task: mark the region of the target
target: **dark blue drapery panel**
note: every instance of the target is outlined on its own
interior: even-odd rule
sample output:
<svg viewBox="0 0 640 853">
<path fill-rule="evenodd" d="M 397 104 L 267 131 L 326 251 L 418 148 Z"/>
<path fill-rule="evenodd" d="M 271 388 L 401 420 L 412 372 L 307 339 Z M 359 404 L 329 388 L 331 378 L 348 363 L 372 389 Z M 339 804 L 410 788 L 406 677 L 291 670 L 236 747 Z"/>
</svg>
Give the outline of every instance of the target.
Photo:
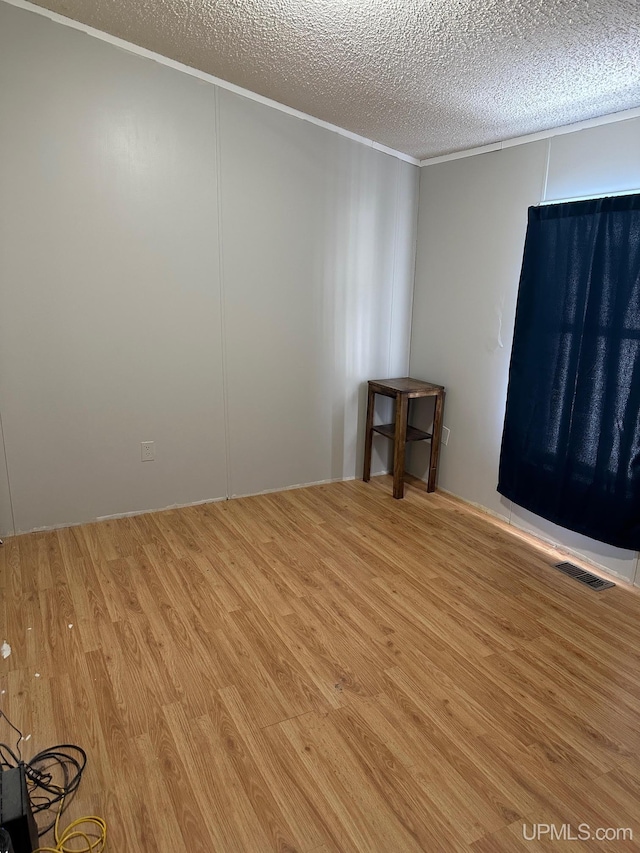
<svg viewBox="0 0 640 853">
<path fill-rule="evenodd" d="M 530 208 L 517 308 L 500 463 L 498 491 L 515 503 L 559 525 L 618 547 L 640 550 L 640 194 Z"/>
</svg>

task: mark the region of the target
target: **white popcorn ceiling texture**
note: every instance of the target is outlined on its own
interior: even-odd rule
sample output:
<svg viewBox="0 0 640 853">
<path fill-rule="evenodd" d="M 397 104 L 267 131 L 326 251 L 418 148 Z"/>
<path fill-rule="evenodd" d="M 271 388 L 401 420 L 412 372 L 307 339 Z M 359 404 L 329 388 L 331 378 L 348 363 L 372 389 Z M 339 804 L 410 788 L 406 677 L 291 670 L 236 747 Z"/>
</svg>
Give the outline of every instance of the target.
<svg viewBox="0 0 640 853">
<path fill-rule="evenodd" d="M 37 0 L 39 5 L 216 76 L 420 159 L 466 149 L 640 105 L 640 0 L 282 0 Z"/>
</svg>

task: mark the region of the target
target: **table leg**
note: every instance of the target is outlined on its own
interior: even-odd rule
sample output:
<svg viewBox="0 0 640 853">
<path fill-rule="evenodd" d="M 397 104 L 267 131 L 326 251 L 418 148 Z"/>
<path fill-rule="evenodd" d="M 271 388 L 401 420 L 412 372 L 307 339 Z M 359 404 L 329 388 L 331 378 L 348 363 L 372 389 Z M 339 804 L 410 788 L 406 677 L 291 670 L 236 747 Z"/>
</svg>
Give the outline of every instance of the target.
<svg viewBox="0 0 640 853">
<path fill-rule="evenodd" d="M 405 458 L 408 406 L 408 396 L 399 393 L 396 397 L 395 432 L 394 441 L 394 464 L 393 497 L 397 499 L 403 498 L 404 494 L 404 478 Z"/>
<path fill-rule="evenodd" d="M 445 392 L 443 391 L 436 396 L 433 427 L 433 433 L 431 442 L 430 465 L 428 479 L 427 492 L 433 492 L 436 490 L 437 474 L 442 428 Z"/>
<path fill-rule="evenodd" d="M 363 473 L 363 481 L 367 482 L 370 480 L 372 449 L 373 427 L 375 400 L 375 393 L 369 386 L 368 393 L 368 397 L 366 423 L 365 438 Z"/>
</svg>

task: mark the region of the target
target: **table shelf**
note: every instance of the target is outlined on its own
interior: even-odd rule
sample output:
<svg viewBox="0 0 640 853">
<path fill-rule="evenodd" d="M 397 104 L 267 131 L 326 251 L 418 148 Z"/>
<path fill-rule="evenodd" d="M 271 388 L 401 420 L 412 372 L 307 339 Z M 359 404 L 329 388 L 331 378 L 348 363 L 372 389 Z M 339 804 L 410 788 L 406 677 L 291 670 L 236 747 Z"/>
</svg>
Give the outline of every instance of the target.
<svg viewBox="0 0 640 853">
<path fill-rule="evenodd" d="M 393 441 L 393 497 L 400 500 L 404 494 L 404 478 L 405 450 L 407 442 L 430 440 L 431 444 L 427 488 L 428 493 L 435 491 L 436 487 L 445 391 L 443 386 L 408 377 L 369 381 L 363 469 L 363 479 L 366 483 L 370 479 L 371 467 L 373 434 L 377 433 Z M 409 400 L 434 396 L 435 402 L 432 432 L 427 432 L 408 424 Z M 377 394 L 395 399 L 395 417 L 393 423 L 374 426 L 374 416 L 375 398 Z"/>
<path fill-rule="evenodd" d="M 413 441 L 432 440 L 432 434 L 409 425 L 406 432 L 406 441 Z M 395 439 L 395 424 L 386 424 L 384 425 L 377 425 L 373 426 L 373 431 L 393 440 Z"/>
</svg>

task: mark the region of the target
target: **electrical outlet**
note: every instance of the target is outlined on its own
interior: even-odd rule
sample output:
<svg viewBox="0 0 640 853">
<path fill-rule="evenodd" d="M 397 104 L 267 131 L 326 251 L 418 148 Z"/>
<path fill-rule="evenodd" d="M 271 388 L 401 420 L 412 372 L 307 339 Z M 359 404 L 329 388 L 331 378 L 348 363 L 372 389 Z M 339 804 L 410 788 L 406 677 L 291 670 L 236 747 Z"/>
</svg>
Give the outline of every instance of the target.
<svg viewBox="0 0 640 853">
<path fill-rule="evenodd" d="M 141 461 L 154 461 L 155 457 L 155 441 L 145 441 L 141 443 Z"/>
<path fill-rule="evenodd" d="M 448 445 L 448 443 L 450 435 L 450 429 L 443 425 L 442 430 L 442 442 L 444 446 Z"/>
</svg>

